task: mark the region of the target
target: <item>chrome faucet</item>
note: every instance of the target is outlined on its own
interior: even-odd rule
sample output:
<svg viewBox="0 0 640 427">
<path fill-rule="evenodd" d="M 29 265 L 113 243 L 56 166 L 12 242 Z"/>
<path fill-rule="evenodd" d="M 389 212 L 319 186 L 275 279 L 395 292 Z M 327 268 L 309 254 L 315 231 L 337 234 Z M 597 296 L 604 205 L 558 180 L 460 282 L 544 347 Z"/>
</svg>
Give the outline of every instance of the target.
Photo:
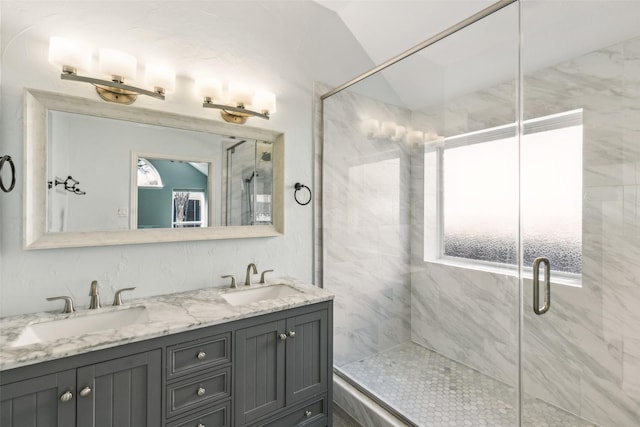
<svg viewBox="0 0 640 427">
<path fill-rule="evenodd" d="M 258 275 L 257 267 L 255 263 L 250 263 L 247 267 L 245 282 L 245 286 L 251 286 L 252 284 L 251 277 L 251 273 Z"/>
<path fill-rule="evenodd" d="M 100 308 L 100 302 L 98 289 L 97 284 L 98 282 L 95 280 L 91 282 L 89 297 L 90 295 L 90 302 L 89 309 L 96 309 Z"/>
</svg>

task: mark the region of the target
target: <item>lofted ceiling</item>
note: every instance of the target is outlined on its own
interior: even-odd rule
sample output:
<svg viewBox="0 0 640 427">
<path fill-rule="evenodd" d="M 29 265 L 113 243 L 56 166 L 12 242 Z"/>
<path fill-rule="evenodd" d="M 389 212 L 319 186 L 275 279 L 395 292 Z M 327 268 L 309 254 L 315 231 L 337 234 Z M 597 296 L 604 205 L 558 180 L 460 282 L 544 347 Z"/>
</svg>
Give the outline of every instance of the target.
<svg viewBox="0 0 640 427">
<path fill-rule="evenodd" d="M 371 83 L 360 83 L 351 89 L 394 104 L 416 110 L 456 96 L 514 78 L 518 71 L 518 5 L 522 8 L 522 39 L 524 73 L 553 65 L 640 35 L 640 0 L 585 0 L 521 0 L 387 69 L 377 76 L 379 92 L 375 93 Z M 444 30 L 492 4 L 492 0 L 314 0 L 337 14 L 375 64 L 380 64 Z"/>
</svg>

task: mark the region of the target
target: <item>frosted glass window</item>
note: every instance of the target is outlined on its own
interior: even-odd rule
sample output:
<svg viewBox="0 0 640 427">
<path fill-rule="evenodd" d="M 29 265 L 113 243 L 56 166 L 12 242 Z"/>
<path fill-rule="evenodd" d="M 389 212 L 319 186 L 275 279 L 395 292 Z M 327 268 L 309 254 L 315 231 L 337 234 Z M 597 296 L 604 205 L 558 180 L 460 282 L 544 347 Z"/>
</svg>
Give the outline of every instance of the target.
<svg viewBox="0 0 640 427">
<path fill-rule="evenodd" d="M 524 265 L 531 266 L 535 258 L 541 256 L 549 258 L 552 270 L 581 274 L 582 268 L 582 142 L 583 129 L 581 125 L 524 135 L 523 141 L 521 170 L 522 176 L 522 206 Z"/>
<path fill-rule="evenodd" d="M 446 143 L 441 156 L 441 252 L 444 256 L 478 261 L 517 265 L 518 199 L 518 153 L 517 138 L 509 137 L 478 142 L 483 139 L 475 135 L 467 145 L 450 137 L 448 149 Z M 537 256 L 549 257 L 552 270 L 580 274 L 582 269 L 581 239 L 582 229 L 582 125 L 575 125 L 575 119 L 570 126 L 560 126 L 568 120 L 554 116 L 525 123 L 525 134 L 522 141 L 521 164 L 521 183 L 524 265 L 529 267 Z M 486 135 L 496 135 L 514 132 L 515 127 L 499 132 L 492 130 L 486 131 Z"/>
</svg>

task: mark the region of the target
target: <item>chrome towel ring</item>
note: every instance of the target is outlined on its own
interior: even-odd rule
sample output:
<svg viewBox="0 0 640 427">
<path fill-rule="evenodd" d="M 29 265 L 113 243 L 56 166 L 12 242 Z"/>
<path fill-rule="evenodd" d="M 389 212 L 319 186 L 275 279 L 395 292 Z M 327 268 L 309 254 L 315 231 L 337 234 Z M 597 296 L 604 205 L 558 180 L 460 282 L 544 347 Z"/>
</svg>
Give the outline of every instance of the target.
<svg viewBox="0 0 640 427">
<path fill-rule="evenodd" d="M 0 188 L 3 192 L 8 193 L 12 191 L 15 186 L 16 180 L 16 176 L 15 165 L 10 155 L 5 155 L 0 158 Z M 4 182 L 3 177 L 2 171 L 6 163 L 8 163 L 11 171 L 11 182 L 9 186 L 10 187 L 6 187 Z"/>
</svg>

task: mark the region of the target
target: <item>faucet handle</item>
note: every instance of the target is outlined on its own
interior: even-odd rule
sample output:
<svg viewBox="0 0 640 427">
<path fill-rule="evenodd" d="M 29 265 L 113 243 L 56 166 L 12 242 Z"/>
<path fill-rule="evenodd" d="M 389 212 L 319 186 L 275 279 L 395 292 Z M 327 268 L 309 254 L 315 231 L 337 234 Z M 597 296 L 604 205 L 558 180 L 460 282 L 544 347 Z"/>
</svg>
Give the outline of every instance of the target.
<svg viewBox="0 0 640 427">
<path fill-rule="evenodd" d="M 65 303 L 62 313 L 72 313 L 75 311 L 73 303 L 72 297 L 68 296 L 57 296 L 55 297 L 50 297 L 46 298 L 47 301 L 62 300 L 66 301 L 65 302 Z"/>
<path fill-rule="evenodd" d="M 265 274 L 274 271 L 273 269 L 267 269 L 269 270 L 264 270 L 261 275 L 260 282 L 258 283 L 263 284 L 265 283 Z"/>
<path fill-rule="evenodd" d="M 123 304 L 121 293 L 125 291 L 132 291 L 136 289 L 135 287 L 127 287 L 129 288 L 124 288 L 117 290 L 114 296 L 113 306 L 119 306 Z"/>
<path fill-rule="evenodd" d="M 225 276 L 221 276 L 221 278 L 231 278 L 231 281 L 230 288 L 237 288 L 237 284 L 236 279 L 234 275 L 223 275 Z"/>
</svg>

